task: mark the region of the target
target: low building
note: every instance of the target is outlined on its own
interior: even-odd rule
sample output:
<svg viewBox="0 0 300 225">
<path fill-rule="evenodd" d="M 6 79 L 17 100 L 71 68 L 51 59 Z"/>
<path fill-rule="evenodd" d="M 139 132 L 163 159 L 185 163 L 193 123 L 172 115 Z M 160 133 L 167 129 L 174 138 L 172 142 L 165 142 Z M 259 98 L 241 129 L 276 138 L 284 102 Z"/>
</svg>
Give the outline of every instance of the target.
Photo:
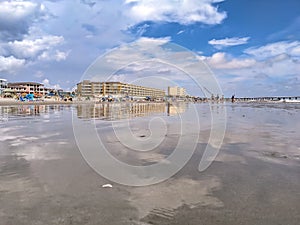
<svg viewBox="0 0 300 225">
<path fill-rule="evenodd" d="M 34 82 L 15 82 L 13 83 L 8 83 L 7 88 L 14 92 L 16 95 L 21 94 L 25 94 L 23 93 L 29 94 L 33 94 L 41 97 L 46 95 L 44 94 L 47 94 L 48 89 L 44 87 L 44 85 L 40 83 Z"/>
<path fill-rule="evenodd" d="M 77 93 L 79 97 L 91 97 L 95 98 L 100 97 L 106 97 L 110 96 L 119 97 L 123 97 L 127 96 L 134 97 L 142 97 L 163 98 L 165 95 L 165 91 L 160 89 L 145 87 L 137 85 L 118 82 L 94 82 L 87 80 L 85 80 L 77 84 Z"/>
<path fill-rule="evenodd" d="M 176 86 L 174 87 L 168 87 L 168 96 L 173 97 L 184 97 L 186 96 L 186 92 L 185 88 L 180 87 Z"/>
</svg>

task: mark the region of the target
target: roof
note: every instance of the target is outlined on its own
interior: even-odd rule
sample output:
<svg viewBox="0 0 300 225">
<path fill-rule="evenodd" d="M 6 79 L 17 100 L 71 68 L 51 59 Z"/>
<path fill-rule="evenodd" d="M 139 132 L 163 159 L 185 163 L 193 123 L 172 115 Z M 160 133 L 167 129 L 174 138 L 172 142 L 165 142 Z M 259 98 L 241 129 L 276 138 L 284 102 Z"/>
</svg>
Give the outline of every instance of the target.
<svg viewBox="0 0 300 225">
<path fill-rule="evenodd" d="M 13 83 L 8 83 L 8 86 L 18 86 L 22 85 L 26 86 L 27 84 L 32 85 L 43 86 L 43 84 L 35 82 L 15 82 Z"/>
</svg>

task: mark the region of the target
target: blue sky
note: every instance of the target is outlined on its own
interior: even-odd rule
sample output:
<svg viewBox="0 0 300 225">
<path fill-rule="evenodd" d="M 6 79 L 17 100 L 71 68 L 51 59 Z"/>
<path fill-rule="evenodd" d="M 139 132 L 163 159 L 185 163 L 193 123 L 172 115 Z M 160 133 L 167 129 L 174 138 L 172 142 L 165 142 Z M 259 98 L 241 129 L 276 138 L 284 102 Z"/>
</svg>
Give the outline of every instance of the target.
<svg viewBox="0 0 300 225">
<path fill-rule="evenodd" d="M 300 1 L 295 0 L 180 0 L 49 0 L 0 1 L 0 78 L 5 78 L 11 81 L 36 81 L 41 82 L 50 87 L 69 89 L 75 86 L 91 63 L 100 56 L 119 46 L 134 42 L 147 45 L 151 39 L 151 45 L 166 43 L 175 43 L 194 52 L 199 59 L 206 63 L 215 75 L 225 95 L 230 96 L 234 93 L 238 96 L 265 96 L 300 95 Z M 140 73 L 150 67 L 157 69 L 157 75 L 170 78 L 174 75 L 174 80 L 177 84 L 189 87 L 186 80 L 182 79 L 180 73 L 166 68 L 138 64 Z M 194 90 L 187 90 L 193 94 L 199 94 Z"/>
</svg>

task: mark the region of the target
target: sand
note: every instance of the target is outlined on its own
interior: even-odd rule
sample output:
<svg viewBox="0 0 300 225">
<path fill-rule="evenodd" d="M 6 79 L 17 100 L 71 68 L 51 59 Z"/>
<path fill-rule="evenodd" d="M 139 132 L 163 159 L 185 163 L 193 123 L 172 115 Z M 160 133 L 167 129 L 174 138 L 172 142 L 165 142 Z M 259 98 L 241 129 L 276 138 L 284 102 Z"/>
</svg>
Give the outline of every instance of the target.
<svg viewBox="0 0 300 225">
<path fill-rule="evenodd" d="M 156 151 L 147 153 L 136 153 L 123 146 L 112 135 L 112 123 L 117 122 L 120 128 L 123 120 L 106 120 L 102 114 L 97 118 L 77 118 L 77 109 L 83 110 L 77 105 L 48 105 L 34 106 L 30 105 L 0 106 L 0 225 L 55 224 L 101 224 L 105 225 L 134 224 L 180 225 L 184 224 L 197 225 L 202 224 L 209 225 L 262 224 L 266 225 L 281 224 L 298 225 L 300 220 L 300 144 L 299 140 L 300 120 L 300 105 L 229 104 L 218 106 L 227 108 L 227 130 L 221 150 L 213 164 L 203 172 L 198 172 L 198 165 L 206 145 L 209 135 L 206 122 L 210 120 L 210 113 L 208 105 L 198 103 L 197 109 L 203 124 L 195 153 L 185 167 L 167 181 L 154 185 L 143 187 L 133 187 L 121 185 L 104 178 L 96 173 L 84 160 L 78 148 L 73 134 L 72 113 L 75 113 L 75 119 L 93 123 L 114 156 L 125 162 L 140 165 L 144 165 L 161 160 L 170 153 L 180 134 L 176 129 L 169 132 L 164 143 Z M 131 129 L 139 135 L 143 134 L 147 137 L 147 127 L 143 127 L 141 121 L 146 121 L 154 117 L 160 116 L 168 123 L 174 123 L 175 116 L 168 116 L 167 111 L 135 117 L 130 116 Z M 126 109 L 127 105 L 110 105 L 119 111 Z M 103 184 L 111 184 L 113 188 L 102 188 Z M 185 106 L 181 113 L 187 113 L 190 108 Z"/>
</svg>

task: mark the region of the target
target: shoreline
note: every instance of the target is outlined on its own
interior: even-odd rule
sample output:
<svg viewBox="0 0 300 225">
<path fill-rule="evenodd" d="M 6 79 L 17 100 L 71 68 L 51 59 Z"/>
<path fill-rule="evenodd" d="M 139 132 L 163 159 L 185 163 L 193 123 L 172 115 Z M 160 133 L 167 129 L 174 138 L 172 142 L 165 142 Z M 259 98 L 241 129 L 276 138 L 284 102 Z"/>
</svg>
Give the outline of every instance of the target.
<svg viewBox="0 0 300 225">
<path fill-rule="evenodd" d="M 23 102 L 15 100 L 0 99 L 0 106 L 4 106 L 29 105 L 65 105 L 92 104 L 105 104 L 126 103 L 146 103 L 150 104 L 157 103 L 177 103 L 181 102 L 192 103 L 204 103 L 219 104 L 232 103 L 229 101 L 219 102 L 209 101 L 205 101 L 201 102 L 201 101 L 197 102 L 187 101 L 170 101 L 172 102 L 166 101 L 142 101 L 122 102 L 109 102 L 89 101 L 54 101 L 27 101 Z M 288 104 L 299 104 L 300 102 L 296 102 L 290 101 L 292 102 L 276 101 L 237 101 L 231 104 L 247 103 L 258 104 Z"/>
<path fill-rule="evenodd" d="M 73 105 L 82 104 L 80 105 L 87 104 L 105 104 L 124 103 L 162 103 L 166 103 L 168 102 L 158 101 L 160 102 L 143 101 L 125 102 L 108 102 L 90 101 L 28 101 L 24 102 L 13 100 L 6 100 L 0 99 L 0 106 L 7 106 L 26 105 Z"/>
<path fill-rule="evenodd" d="M 23 102 L 12 100 L 4 100 L 4 101 L 0 99 L 0 106 L 7 106 L 24 105 L 53 105 L 66 104 L 70 105 L 75 103 L 76 102 L 72 102 L 56 101 L 37 101 L 27 102 Z"/>
</svg>

